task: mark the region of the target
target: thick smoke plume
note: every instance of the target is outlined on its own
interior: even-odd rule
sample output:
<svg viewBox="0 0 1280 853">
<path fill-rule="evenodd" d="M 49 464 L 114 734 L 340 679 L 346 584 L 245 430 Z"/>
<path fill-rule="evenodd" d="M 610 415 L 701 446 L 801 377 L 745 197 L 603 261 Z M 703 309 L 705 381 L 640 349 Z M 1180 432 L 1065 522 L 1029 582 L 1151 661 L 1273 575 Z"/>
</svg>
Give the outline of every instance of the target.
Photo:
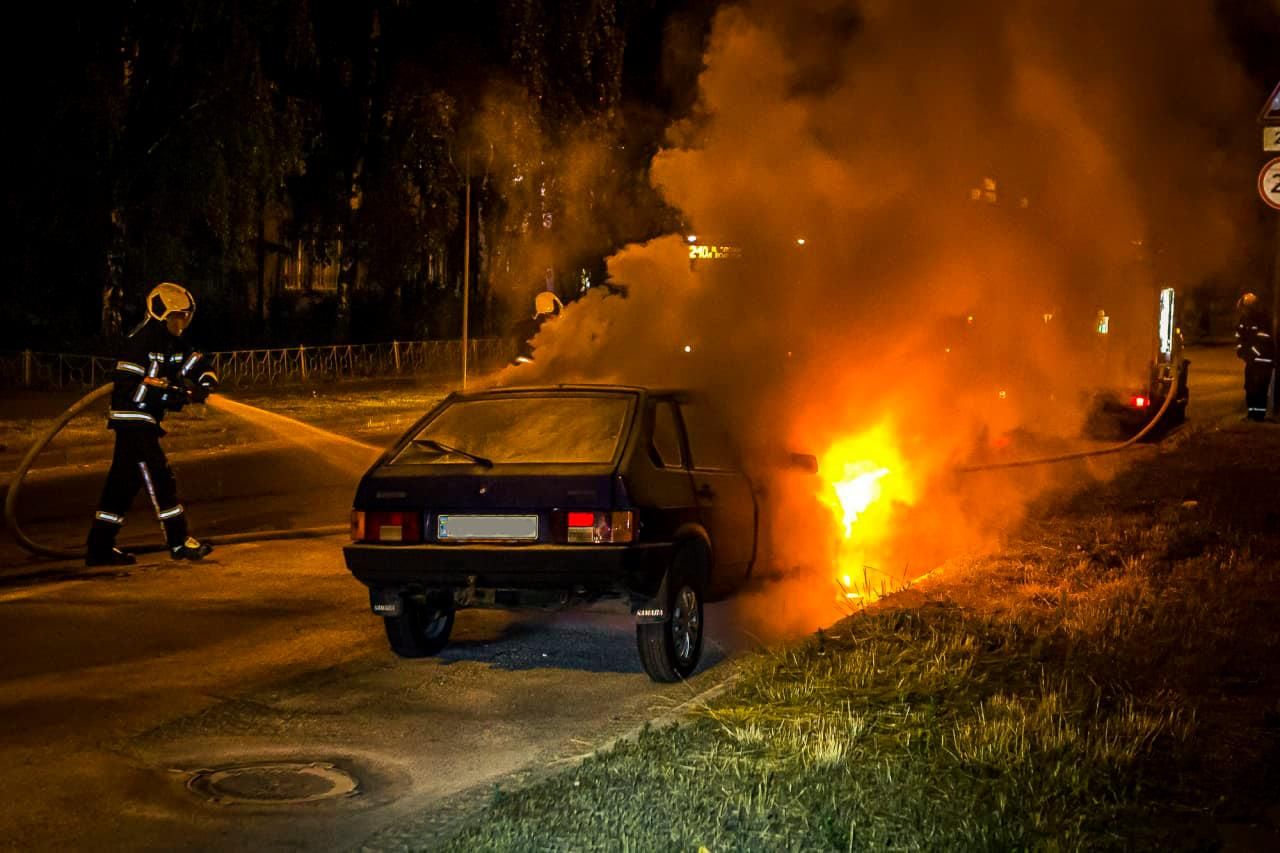
<svg viewBox="0 0 1280 853">
<path fill-rule="evenodd" d="M 717 16 L 706 54 L 699 113 L 670 131 L 670 144 L 651 164 L 654 184 L 684 214 L 688 232 L 629 247 L 610 260 L 610 277 L 630 289 L 626 299 L 594 293 L 570 306 L 536 338 L 536 364 L 503 381 L 615 381 L 703 388 L 721 403 L 754 465 L 778 447 L 889 467 L 880 498 L 854 528 L 859 554 L 890 585 L 929 569 L 948 557 L 992 543 L 1037 492 L 1068 475 L 1057 469 L 966 479 L 952 473 L 958 463 L 992 454 L 1028 430 L 1042 437 L 1077 435 L 1088 390 L 1141 382 L 1153 351 L 1157 289 L 1167 285 L 1186 287 L 1228 269 L 1237 252 L 1236 201 L 1252 179 L 1221 155 L 1221 128 L 1245 124 L 1247 87 L 1229 56 L 1209 2 L 1064 4 L 1014 1 L 964 3 L 810 0 L 782 4 L 760 1 L 725 8 Z M 831 567 L 832 517 L 814 513 L 816 486 L 779 478 L 768 528 L 786 563 Z M 700 244 L 736 246 L 739 259 L 690 261 L 688 234 Z M 1109 317 L 1109 335 L 1096 333 L 1098 311 Z"/>
</svg>

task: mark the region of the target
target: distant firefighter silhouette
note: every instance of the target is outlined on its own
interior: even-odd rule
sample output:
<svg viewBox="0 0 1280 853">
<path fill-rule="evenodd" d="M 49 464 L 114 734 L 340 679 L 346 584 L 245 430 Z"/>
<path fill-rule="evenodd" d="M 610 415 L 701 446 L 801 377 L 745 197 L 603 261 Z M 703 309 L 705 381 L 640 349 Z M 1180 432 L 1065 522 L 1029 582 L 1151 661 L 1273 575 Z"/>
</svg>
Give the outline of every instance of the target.
<svg viewBox="0 0 1280 853">
<path fill-rule="evenodd" d="M 183 286 L 165 281 L 152 289 L 147 297 L 147 318 L 129 337 L 125 353 L 114 367 L 114 385 L 106 425 L 116 434 L 113 458 L 88 537 L 86 566 L 134 564 L 134 557 L 116 546 L 116 537 L 139 490 L 145 487 L 162 527 L 171 557 L 177 560 L 200 560 L 212 551 L 212 546 L 189 536 L 184 508 L 178 500 L 176 481 L 159 440 L 166 433 L 161 425 L 167 411 L 178 411 L 189 402 L 203 403 L 217 383 L 217 376 L 208 368 L 204 355 L 188 346 L 182 337 L 195 315 L 195 299 Z"/>
<path fill-rule="evenodd" d="M 1256 293 L 1248 292 L 1241 297 L 1237 304 L 1239 316 L 1237 355 L 1244 361 L 1244 385 L 1248 420 L 1263 421 L 1267 414 L 1268 394 L 1272 382 L 1276 349 L 1271 332 L 1271 319 L 1262 308 Z"/>
</svg>

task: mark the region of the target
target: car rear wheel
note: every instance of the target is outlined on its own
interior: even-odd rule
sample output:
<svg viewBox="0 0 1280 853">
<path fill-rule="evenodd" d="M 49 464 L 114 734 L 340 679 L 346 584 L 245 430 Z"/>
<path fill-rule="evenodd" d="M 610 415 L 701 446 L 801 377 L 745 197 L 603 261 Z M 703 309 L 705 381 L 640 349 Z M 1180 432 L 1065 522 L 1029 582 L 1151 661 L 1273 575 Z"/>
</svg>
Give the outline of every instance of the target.
<svg viewBox="0 0 1280 853">
<path fill-rule="evenodd" d="M 403 601 L 403 611 L 401 615 L 384 617 L 384 625 L 390 646 L 395 654 L 403 658 L 418 658 L 432 656 L 439 653 L 447 644 L 454 622 L 455 610 L 435 607 L 420 599 L 405 597 Z"/>
<path fill-rule="evenodd" d="M 637 644 L 643 667 L 653 681 L 667 683 L 685 679 L 695 670 L 700 658 L 703 641 L 704 614 L 703 609 L 704 585 L 698 572 L 689 570 L 686 560 L 677 558 L 668 577 L 664 622 L 637 624 Z"/>
</svg>

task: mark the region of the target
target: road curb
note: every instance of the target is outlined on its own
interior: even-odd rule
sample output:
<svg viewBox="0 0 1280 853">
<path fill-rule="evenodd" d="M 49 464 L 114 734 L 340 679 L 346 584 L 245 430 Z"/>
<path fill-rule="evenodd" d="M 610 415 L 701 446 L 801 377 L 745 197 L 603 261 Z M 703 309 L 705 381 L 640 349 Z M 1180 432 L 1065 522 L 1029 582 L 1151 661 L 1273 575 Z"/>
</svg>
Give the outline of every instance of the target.
<svg viewBox="0 0 1280 853">
<path fill-rule="evenodd" d="M 689 710 L 701 706 L 727 691 L 738 679 L 740 673 L 735 670 L 726 675 L 721 681 L 677 705 L 663 714 L 642 722 L 621 734 L 607 740 L 588 751 L 552 761 L 546 766 L 564 769 L 570 769 L 597 755 L 611 751 L 622 743 L 635 741 L 644 731 L 654 728 L 686 724 L 690 721 Z"/>
<path fill-rule="evenodd" d="M 460 833 L 490 806 L 497 793 L 508 794 L 523 790 L 573 769 L 588 759 L 611 750 L 621 743 L 635 740 L 642 732 L 655 727 L 686 724 L 690 719 L 689 711 L 721 695 L 738 680 L 739 673 L 731 668 L 730 672 L 714 684 L 659 715 L 644 721 L 604 741 L 586 752 L 552 760 L 536 766 L 532 765 L 453 794 L 419 809 L 417 814 L 381 829 L 354 849 L 364 853 L 383 853 L 429 849 L 439 846 Z"/>
</svg>

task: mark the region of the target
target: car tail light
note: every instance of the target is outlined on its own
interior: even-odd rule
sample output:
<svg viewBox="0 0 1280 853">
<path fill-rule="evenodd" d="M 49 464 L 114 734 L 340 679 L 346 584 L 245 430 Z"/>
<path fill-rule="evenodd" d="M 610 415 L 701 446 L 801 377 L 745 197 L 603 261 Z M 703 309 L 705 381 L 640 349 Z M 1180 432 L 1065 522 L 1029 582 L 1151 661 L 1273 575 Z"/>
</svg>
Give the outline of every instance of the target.
<svg viewBox="0 0 1280 853">
<path fill-rule="evenodd" d="M 420 514 L 416 512 L 392 511 L 352 511 L 351 536 L 354 541 L 406 544 L 422 543 L 422 528 Z"/>
<path fill-rule="evenodd" d="M 1130 398 L 1130 405 L 1136 408 L 1146 408 L 1151 402 L 1147 397 L 1140 395 L 1135 395 Z"/>
<path fill-rule="evenodd" d="M 565 541 L 571 544 L 620 544 L 634 541 L 635 533 L 635 514 L 631 511 L 568 511 L 563 513 L 565 525 Z"/>
</svg>

